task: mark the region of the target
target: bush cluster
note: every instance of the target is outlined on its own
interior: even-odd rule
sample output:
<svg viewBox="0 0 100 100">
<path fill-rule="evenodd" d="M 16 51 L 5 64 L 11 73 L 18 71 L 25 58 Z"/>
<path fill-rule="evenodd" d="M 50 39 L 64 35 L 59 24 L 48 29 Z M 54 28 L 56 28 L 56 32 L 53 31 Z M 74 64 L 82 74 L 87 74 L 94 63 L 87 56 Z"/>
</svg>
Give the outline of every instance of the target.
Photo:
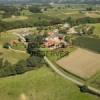
<svg viewBox="0 0 100 100">
<path fill-rule="evenodd" d="M 44 63 L 43 59 L 40 57 L 36 56 L 32 56 L 30 57 L 26 60 L 22 60 L 17 63 L 13 65 L 6 60 L 4 61 L 5 60 L 1 58 L 0 61 L 0 77 L 5 77 L 18 74 L 21 74 L 34 69 L 35 68 L 41 67 Z"/>
</svg>

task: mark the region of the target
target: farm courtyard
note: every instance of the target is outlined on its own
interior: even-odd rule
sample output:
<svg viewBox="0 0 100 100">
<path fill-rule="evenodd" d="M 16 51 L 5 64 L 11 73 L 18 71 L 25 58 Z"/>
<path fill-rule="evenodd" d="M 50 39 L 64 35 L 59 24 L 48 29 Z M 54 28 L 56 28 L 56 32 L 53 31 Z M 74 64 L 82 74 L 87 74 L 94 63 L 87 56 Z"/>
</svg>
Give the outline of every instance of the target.
<svg viewBox="0 0 100 100">
<path fill-rule="evenodd" d="M 89 51 L 79 48 L 78 49 L 69 55 L 69 56 L 62 58 L 61 59 L 57 61 L 57 64 L 69 72 L 70 72 L 84 79 L 88 79 L 89 78 L 97 73 L 97 71 L 100 71 L 100 60 L 99 62 L 100 58 L 100 54 L 97 54 L 93 52 Z"/>
</svg>

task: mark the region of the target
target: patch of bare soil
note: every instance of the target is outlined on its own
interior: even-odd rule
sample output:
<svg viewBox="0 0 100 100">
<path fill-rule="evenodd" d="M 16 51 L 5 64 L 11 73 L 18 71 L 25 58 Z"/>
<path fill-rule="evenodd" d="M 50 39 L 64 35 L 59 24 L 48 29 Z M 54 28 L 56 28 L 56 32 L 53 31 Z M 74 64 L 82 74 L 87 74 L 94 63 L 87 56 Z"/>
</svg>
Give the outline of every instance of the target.
<svg viewBox="0 0 100 100">
<path fill-rule="evenodd" d="M 78 49 L 72 53 L 68 56 L 61 59 L 57 61 L 57 64 L 66 70 L 72 73 L 85 79 L 89 78 L 95 74 L 99 71 L 100 71 L 100 54 L 93 53 L 93 52 L 82 49 L 78 48 L 80 49 Z"/>
</svg>

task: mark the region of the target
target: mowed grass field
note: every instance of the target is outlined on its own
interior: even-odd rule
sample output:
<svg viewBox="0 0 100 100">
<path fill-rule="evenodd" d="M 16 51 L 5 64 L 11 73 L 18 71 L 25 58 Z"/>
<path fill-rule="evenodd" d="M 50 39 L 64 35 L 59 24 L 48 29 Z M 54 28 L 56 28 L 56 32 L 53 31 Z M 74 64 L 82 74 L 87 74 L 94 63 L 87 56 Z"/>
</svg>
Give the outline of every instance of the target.
<svg viewBox="0 0 100 100">
<path fill-rule="evenodd" d="M 0 100 L 100 100 L 100 97 L 95 96 L 90 94 L 85 93 L 81 93 L 78 87 L 69 81 L 64 79 L 60 76 L 53 72 L 52 70 L 45 66 L 44 66 L 40 68 L 24 74 L 22 75 L 14 76 L 6 78 L 1 78 L 0 81 Z"/>
<path fill-rule="evenodd" d="M 24 60 L 28 58 L 29 56 L 30 55 L 26 53 L 16 52 L 11 50 L 5 49 L 0 46 L 0 58 L 5 58 L 3 59 L 7 60 L 12 64 L 14 64 L 21 60 Z"/>
<path fill-rule="evenodd" d="M 17 37 L 17 36 L 9 32 L 4 32 L 6 33 L 1 33 L 0 40 L 0 58 L 4 58 L 3 59 L 8 61 L 12 64 L 14 64 L 21 60 L 27 59 L 29 56 L 27 53 L 25 53 L 13 51 L 12 50 L 3 48 L 3 45 L 6 43 L 11 41 L 15 39 L 16 41 Z M 23 49 L 24 50 L 21 44 L 21 46 L 17 45 L 19 46 L 15 47 L 17 49 L 21 49 L 22 50 Z"/>
<path fill-rule="evenodd" d="M 84 79 L 88 79 L 92 76 L 95 75 L 99 70 L 100 72 L 100 54 L 97 54 L 80 48 L 79 47 L 76 51 L 72 52 L 69 56 L 62 58 L 61 59 L 57 61 L 57 64 L 66 70 Z"/>
<path fill-rule="evenodd" d="M 16 16 L 13 18 L 11 17 L 2 19 L 2 21 L 10 22 L 13 21 L 18 21 L 23 20 L 27 20 L 29 18 L 26 16 Z"/>
<path fill-rule="evenodd" d="M 17 35 L 13 34 L 13 32 L 12 31 L 8 31 L 8 32 L 1 33 L 0 40 L 0 46 L 1 44 L 2 48 L 5 43 L 10 43 L 15 40 L 18 40 L 19 37 Z M 15 47 L 15 45 L 11 48 L 18 50 L 25 50 L 25 48 L 23 44 L 24 43 L 18 43 Z"/>
</svg>

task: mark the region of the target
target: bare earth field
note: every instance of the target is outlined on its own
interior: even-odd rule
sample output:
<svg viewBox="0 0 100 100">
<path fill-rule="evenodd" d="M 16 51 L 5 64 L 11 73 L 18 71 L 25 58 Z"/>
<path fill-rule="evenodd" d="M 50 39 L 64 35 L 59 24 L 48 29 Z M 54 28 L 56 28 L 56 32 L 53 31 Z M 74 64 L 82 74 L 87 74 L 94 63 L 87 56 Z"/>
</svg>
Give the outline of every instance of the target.
<svg viewBox="0 0 100 100">
<path fill-rule="evenodd" d="M 72 53 L 68 56 L 61 59 L 57 61 L 57 64 L 66 70 L 82 78 L 87 79 L 91 77 L 92 76 L 98 72 L 96 71 L 100 71 L 100 54 L 97 54 L 93 52 L 78 48 L 77 50 Z"/>
</svg>

